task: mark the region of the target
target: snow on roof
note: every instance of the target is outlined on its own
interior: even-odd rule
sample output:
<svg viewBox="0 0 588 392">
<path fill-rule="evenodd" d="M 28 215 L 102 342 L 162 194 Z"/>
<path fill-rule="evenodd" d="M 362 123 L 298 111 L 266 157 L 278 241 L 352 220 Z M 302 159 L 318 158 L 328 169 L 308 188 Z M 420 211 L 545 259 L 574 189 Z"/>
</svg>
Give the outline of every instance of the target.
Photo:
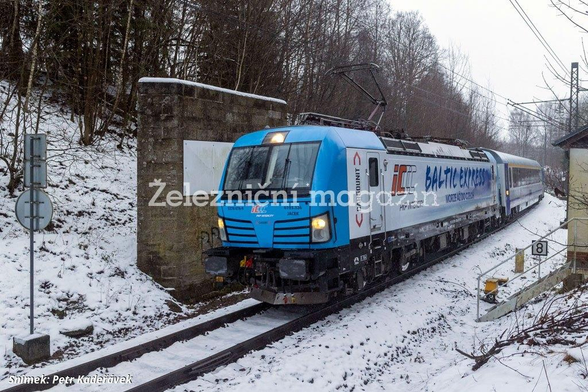
<svg viewBox="0 0 588 392">
<path fill-rule="evenodd" d="M 139 79 L 139 83 L 174 83 L 197 87 L 221 92 L 251 98 L 273 102 L 286 105 L 288 103 L 286 101 L 276 98 L 247 93 L 242 92 L 218 87 L 191 81 L 174 78 L 146 77 L 142 77 L 144 78 Z"/>
</svg>

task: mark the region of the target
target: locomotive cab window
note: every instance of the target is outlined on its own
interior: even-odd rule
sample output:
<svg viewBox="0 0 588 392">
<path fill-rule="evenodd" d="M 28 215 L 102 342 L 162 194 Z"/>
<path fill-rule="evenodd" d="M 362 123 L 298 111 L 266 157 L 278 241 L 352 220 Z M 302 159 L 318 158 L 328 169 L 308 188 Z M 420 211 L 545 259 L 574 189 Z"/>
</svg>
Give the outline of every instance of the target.
<svg viewBox="0 0 588 392">
<path fill-rule="evenodd" d="M 375 187 L 379 186 L 378 164 L 378 159 L 376 158 L 369 158 L 368 165 L 369 163 L 369 181 L 370 187 Z"/>
<path fill-rule="evenodd" d="M 304 142 L 302 143 L 290 143 L 234 148 L 230 156 L 224 183 L 224 190 L 228 191 L 257 190 L 289 190 L 296 189 L 301 192 L 310 191 L 320 143 L 314 142 Z"/>
</svg>

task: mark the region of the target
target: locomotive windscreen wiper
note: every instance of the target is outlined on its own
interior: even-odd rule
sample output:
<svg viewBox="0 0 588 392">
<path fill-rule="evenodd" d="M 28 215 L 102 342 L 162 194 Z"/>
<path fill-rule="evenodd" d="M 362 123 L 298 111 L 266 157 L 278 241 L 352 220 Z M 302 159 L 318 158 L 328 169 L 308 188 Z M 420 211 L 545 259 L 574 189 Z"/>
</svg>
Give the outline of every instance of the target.
<svg viewBox="0 0 588 392">
<path fill-rule="evenodd" d="M 286 189 L 287 181 L 288 176 L 291 163 L 291 161 L 288 157 L 290 152 L 289 151 L 288 156 L 286 159 L 284 173 L 282 181 L 282 185 L 281 187 L 282 189 Z"/>
</svg>

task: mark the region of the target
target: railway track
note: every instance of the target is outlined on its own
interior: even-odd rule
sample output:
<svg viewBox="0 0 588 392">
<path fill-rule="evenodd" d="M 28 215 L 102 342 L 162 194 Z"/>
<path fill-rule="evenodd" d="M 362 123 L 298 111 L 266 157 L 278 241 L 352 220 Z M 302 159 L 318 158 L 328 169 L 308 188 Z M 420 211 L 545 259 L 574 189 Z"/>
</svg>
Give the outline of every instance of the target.
<svg viewBox="0 0 588 392">
<path fill-rule="evenodd" d="M 161 350 L 169 347 L 179 341 L 188 340 L 205 334 L 241 319 L 247 318 L 259 313 L 269 308 L 268 304 L 260 303 L 252 305 L 207 321 L 185 328 L 181 330 L 169 333 L 145 343 L 139 344 L 132 347 L 123 349 L 96 359 L 89 360 L 73 367 L 44 374 L 52 380 L 53 376 L 64 377 L 76 377 L 86 375 L 99 368 L 111 368 L 121 363 L 134 360 L 142 356 L 147 353 Z M 31 385 L 16 385 L 7 389 L 2 389 L 2 392 L 20 392 L 48 390 L 56 385 L 52 383 L 47 384 Z"/>
<path fill-rule="evenodd" d="M 75 377 L 88 374 L 99 369 L 106 374 L 128 374 L 130 370 L 136 369 L 147 370 L 155 363 L 168 362 L 172 368 L 147 380 L 141 380 L 135 385 L 113 385 L 115 391 L 149 392 L 164 391 L 193 380 L 220 367 L 234 362 L 252 351 L 261 349 L 269 344 L 307 327 L 328 316 L 378 293 L 394 284 L 401 282 L 429 267 L 455 255 L 470 246 L 509 226 L 514 220 L 477 238 L 471 242 L 437 257 L 403 275 L 387 278 L 374 284 L 355 294 L 336 299 L 323 306 L 305 307 L 284 307 L 272 308 L 268 305 L 260 303 L 159 338 L 149 342 L 66 369 L 50 374 L 54 375 Z M 33 391 L 51 389 L 69 391 L 68 387 L 61 385 L 18 385 L 5 390 L 7 392 Z M 109 390 L 102 385 L 95 385 L 97 391 Z M 133 365 L 122 366 L 136 359 Z M 528 212 L 531 208 L 520 214 L 519 218 Z M 242 339 L 234 340 L 237 335 Z"/>
</svg>

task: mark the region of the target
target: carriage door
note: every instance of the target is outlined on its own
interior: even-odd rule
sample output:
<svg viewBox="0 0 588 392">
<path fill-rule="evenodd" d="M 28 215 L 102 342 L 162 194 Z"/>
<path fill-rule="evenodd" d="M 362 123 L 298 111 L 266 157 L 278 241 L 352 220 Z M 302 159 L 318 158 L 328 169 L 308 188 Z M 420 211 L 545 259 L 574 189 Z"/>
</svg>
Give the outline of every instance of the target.
<svg viewBox="0 0 588 392">
<path fill-rule="evenodd" d="M 384 213 L 382 204 L 377 199 L 377 195 L 381 192 L 383 184 L 382 183 L 382 179 L 380 173 L 380 158 L 378 153 L 367 153 L 368 161 L 368 175 L 370 196 L 372 201 L 371 209 L 369 214 L 370 218 L 370 233 L 379 232 L 383 231 L 383 227 Z"/>
</svg>

